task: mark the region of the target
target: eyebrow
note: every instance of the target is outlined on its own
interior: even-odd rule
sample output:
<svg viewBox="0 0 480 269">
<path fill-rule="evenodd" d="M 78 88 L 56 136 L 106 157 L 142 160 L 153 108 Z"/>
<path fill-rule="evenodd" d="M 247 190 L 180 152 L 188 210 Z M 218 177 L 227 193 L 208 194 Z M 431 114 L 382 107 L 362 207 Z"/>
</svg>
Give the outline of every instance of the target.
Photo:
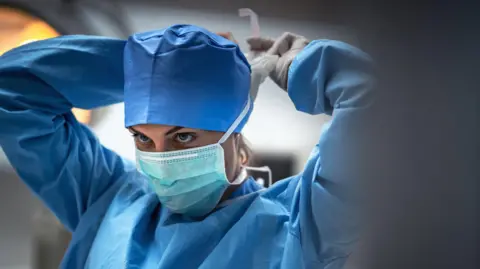
<svg viewBox="0 0 480 269">
<path fill-rule="evenodd" d="M 135 133 L 141 133 L 139 132 L 132 127 L 129 127 L 127 128 L 130 132 Z"/>
<path fill-rule="evenodd" d="M 168 131 L 167 131 L 165 135 L 169 135 L 175 132 L 184 128 L 185 127 L 178 126 L 176 126 L 172 128 Z M 128 127 L 128 129 L 134 133 L 140 134 L 142 135 L 146 135 L 141 132 L 140 132 L 133 128 L 135 127 Z"/>
<path fill-rule="evenodd" d="M 183 129 L 185 127 L 177 126 L 175 127 L 174 127 L 167 132 L 166 131 L 166 135 L 169 135 L 178 131 L 179 130 Z"/>
</svg>

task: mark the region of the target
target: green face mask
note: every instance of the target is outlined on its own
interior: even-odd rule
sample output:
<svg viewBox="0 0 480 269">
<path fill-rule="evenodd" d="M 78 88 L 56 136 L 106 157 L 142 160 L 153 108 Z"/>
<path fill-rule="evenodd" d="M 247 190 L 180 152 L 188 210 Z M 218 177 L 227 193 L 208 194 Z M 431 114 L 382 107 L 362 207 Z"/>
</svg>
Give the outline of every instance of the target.
<svg viewBox="0 0 480 269">
<path fill-rule="evenodd" d="M 148 177 L 150 185 L 156 193 L 161 203 L 173 212 L 195 217 L 203 216 L 209 213 L 216 207 L 224 192 L 229 185 L 238 185 L 242 183 L 246 177 L 239 177 L 231 183 L 228 181 L 225 170 L 224 153 L 221 144 L 225 142 L 247 114 L 251 105 L 251 101 L 249 96 L 246 106 L 218 143 L 202 147 L 184 150 L 168 152 L 145 152 L 138 150 L 136 151 L 137 161 L 137 169 Z"/>
</svg>

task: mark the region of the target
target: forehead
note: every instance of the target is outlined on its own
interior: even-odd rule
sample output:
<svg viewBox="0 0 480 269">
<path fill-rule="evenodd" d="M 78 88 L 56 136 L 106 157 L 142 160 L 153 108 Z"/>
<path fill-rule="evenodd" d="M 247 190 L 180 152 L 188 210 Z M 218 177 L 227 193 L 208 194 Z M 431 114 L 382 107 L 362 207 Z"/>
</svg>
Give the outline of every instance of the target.
<svg viewBox="0 0 480 269">
<path fill-rule="evenodd" d="M 181 130 L 182 131 L 187 132 L 204 133 L 219 134 L 223 134 L 223 132 L 208 131 L 206 130 L 198 129 L 186 128 L 179 126 L 166 125 L 158 124 L 140 124 L 127 128 L 130 130 L 136 132 L 141 133 L 148 136 L 162 136 L 171 134 Z"/>
<path fill-rule="evenodd" d="M 187 130 L 190 132 L 194 131 L 199 132 L 191 129 L 184 129 L 183 127 L 157 124 L 142 124 L 140 125 L 136 125 L 129 128 L 130 132 L 140 133 L 151 138 L 152 139 L 161 138 L 175 133 L 180 130 Z"/>
<path fill-rule="evenodd" d="M 153 132 L 160 133 L 165 133 L 172 129 L 173 128 L 179 128 L 175 126 L 174 126 L 158 124 L 140 124 L 131 127 L 128 129 L 142 133 L 149 133 Z"/>
</svg>

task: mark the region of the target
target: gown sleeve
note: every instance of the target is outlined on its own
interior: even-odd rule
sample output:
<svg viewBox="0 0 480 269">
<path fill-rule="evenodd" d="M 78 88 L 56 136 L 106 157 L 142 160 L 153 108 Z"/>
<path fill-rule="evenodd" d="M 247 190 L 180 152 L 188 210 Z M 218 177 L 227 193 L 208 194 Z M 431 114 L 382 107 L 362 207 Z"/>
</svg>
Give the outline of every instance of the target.
<svg viewBox="0 0 480 269">
<path fill-rule="evenodd" d="M 372 73 L 372 62 L 368 55 L 356 48 L 342 42 L 329 40 L 317 40 L 310 43 L 295 59 L 289 69 L 288 93 L 297 110 L 313 115 L 324 113 L 332 116 L 330 122 L 325 124 L 318 143 L 313 150 L 298 180 L 293 181 L 291 189 L 295 189 L 291 223 L 293 232 L 300 240 L 305 259 L 321 263 L 315 268 L 336 269 L 342 267 L 358 237 L 359 228 L 354 196 L 355 186 L 359 183 L 361 158 L 365 157 L 362 147 L 365 146 L 368 115 L 373 102 L 372 93 L 373 86 Z"/>
<path fill-rule="evenodd" d="M 20 177 L 29 187 L 53 212 L 64 225 L 71 231 L 75 229 L 85 211 L 122 178 L 131 165 L 112 151 L 102 146 L 97 138 L 89 128 L 79 123 L 71 112 L 72 107 L 90 109 L 123 101 L 123 48 L 126 41 L 101 37 L 83 36 L 65 36 L 28 44 L 10 51 L 0 57 L 0 144 L 10 162 Z"/>
</svg>

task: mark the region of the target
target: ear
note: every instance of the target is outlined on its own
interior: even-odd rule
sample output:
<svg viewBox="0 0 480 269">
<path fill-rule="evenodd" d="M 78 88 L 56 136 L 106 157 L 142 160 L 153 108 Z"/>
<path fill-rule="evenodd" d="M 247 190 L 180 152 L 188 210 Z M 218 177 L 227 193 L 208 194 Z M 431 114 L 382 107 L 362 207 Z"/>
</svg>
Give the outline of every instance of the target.
<svg viewBox="0 0 480 269">
<path fill-rule="evenodd" d="M 235 146 L 239 155 L 239 159 L 240 165 L 245 165 L 247 162 L 248 161 L 247 154 L 243 148 L 241 148 L 240 141 L 240 134 L 235 134 L 234 138 L 235 142 Z"/>
<path fill-rule="evenodd" d="M 241 166 L 242 165 L 246 165 L 248 161 L 247 155 L 245 151 L 246 150 L 240 149 L 239 152 L 240 158 L 239 158 Z"/>
</svg>

